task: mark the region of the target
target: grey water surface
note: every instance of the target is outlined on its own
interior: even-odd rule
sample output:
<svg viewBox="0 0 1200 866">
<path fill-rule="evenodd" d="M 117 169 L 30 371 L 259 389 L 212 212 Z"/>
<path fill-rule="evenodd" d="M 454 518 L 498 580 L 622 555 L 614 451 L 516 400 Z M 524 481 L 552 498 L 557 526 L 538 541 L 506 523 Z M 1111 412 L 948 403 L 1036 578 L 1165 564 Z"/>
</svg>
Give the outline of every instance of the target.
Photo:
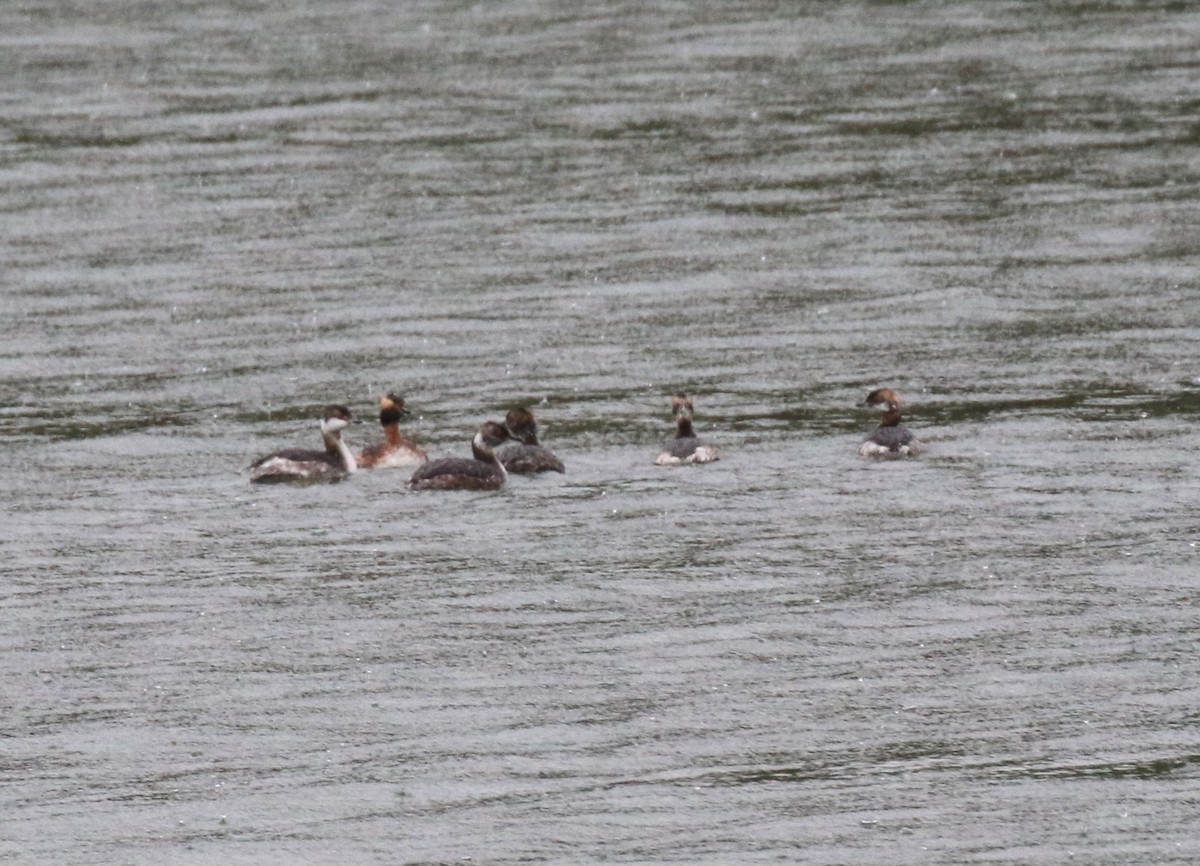
<svg viewBox="0 0 1200 866">
<path fill-rule="evenodd" d="M 0 862 L 57 864 L 476 863 L 1148 864 L 1200 862 L 1200 573 L 1196 459 L 1200 449 L 1200 10 L 1181 2 L 494 2 L 52 0 L 0 4 L 0 444 L 4 452 L 0 590 Z M 251 487 L 246 465 L 275 447 L 317 446 L 320 406 L 343 401 L 370 421 L 385 390 L 409 399 L 408 432 L 436 455 L 467 453 L 473 428 L 518 403 L 532 405 L 567 474 L 514 479 L 499 493 L 412 493 L 401 470 L 364 472 L 336 485 Z M 867 463 L 855 454 L 873 420 L 855 405 L 883 385 L 898 389 L 928 454 L 910 462 Z M 676 391 L 694 394 L 698 432 L 725 451 L 711 466 L 656 468 Z M 382 436 L 373 422 L 347 434 L 357 448 Z"/>
</svg>

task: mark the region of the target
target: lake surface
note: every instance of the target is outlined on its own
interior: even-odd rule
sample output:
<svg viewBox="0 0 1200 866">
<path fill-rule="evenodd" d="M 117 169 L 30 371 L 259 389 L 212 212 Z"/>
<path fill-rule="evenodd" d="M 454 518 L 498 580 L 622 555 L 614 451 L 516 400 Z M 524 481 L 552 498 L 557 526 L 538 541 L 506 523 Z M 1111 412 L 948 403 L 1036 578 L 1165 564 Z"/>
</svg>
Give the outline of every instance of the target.
<svg viewBox="0 0 1200 866">
<path fill-rule="evenodd" d="M 1200 861 L 1200 572 L 1196 456 L 1199 451 L 1200 10 L 1179 2 L 588 3 L 182 2 L 57 2 L 0 6 L 0 441 L 8 459 L 2 481 L 0 862 L 74 864 L 452 863 L 1193 864 Z M 320 406 L 342 401 L 370 421 L 385 390 L 408 397 L 406 431 L 436 455 L 466 455 L 474 428 L 517 404 L 532 405 L 567 474 L 513 480 L 499 493 L 409 493 L 404 470 L 365 472 L 337 485 L 252 488 L 249 461 L 281 446 L 317 446 Z M 855 404 L 884 384 L 897 388 L 929 453 L 915 461 L 867 463 L 855 451 L 874 421 Z M 653 466 L 678 390 L 695 395 L 698 431 L 725 451 L 720 463 L 669 470 Z M 382 437 L 374 422 L 347 434 L 356 448 Z"/>
</svg>

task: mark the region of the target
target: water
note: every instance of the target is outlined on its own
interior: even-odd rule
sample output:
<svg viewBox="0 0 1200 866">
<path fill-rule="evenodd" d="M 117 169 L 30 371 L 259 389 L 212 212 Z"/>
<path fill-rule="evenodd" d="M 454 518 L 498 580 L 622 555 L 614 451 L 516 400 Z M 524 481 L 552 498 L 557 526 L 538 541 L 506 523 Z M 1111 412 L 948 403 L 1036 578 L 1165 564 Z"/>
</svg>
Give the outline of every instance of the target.
<svg viewBox="0 0 1200 866">
<path fill-rule="evenodd" d="M 4 448 L 2 677 L 4 861 L 73 863 L 455 862 L 1190 863 L 1197 862 L 1196 453 L 1198 298 L 1195 11 L 1181 3 L 591 3 L 584 12 L 541 3 L 109 3 L 6 4 L 0 11 L 1 432 Z M 473 427 L 518 402 L 531 403 L 567 475 L 513 481 L 499 494 L 409 494 L 402 472 L 364 473 L 341 485 L 253 489 L 246 464 L 277 446 L 315 446 L 318 407 L 336 400 L 371 418 L 376 395 L 395 388 L 415 411 L 406 429 L 434 453 L 465 454 Z M 930 454 L 914 462 L 866 465 L 854 453 L 870 421 L 854 405 L 880 384 L 897 387 Z M 695 394 L 698 429 L 727 453 L 710 467 L 653 467 L 676 390 Z M 380 436 L 374 425 L 353 430 L 356 445 Z"/>
</svg>

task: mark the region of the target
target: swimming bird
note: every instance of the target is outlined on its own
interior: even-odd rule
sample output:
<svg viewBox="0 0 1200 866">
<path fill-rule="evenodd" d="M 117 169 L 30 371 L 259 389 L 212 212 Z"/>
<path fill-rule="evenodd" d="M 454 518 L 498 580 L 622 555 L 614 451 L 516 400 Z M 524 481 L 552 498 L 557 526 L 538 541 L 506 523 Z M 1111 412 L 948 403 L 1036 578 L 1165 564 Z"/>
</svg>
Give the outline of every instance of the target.
<svg viewBox="0 0 1200 866">
<path fill-rule="evenodd" d="M 388 468 L 405 467 L 421 465 L 427 461 L 426 452 L 418 445 L 404 436 L 399 429 L 399 423 L 401 418 L 410 414 L 406 407 L 404 398 L 393 393 L 388 393 L 379 399 L 380 422 L 385 434 L 384 442 L 365 447 L 356 458 L 361 468 Z"/>
<path fill-rule="evenodd" d="M 441 490 L 454 489 L 493 490 L 502 486 L 507 478 L 507 473 L 492 449 L 498 445 L 513 438 L 509 430 L 502 424 L 489 421 L 481 426 L 472 439 L 473 459 L 451 457 L 431 461 L 420 467 L 409 480 L 408 485 L 417 490 L 437 489 Z"/>
<path fill-rule="evenodd" d="M 655 459 L 656 466 L 674 466 L 689 463 L 708 463 L 720 459 L 720 452 L 715 448 L 696 436 L 692 425 L 693 403 L 691 398 L 685 394 L 677 394 L 672 401 L 672 409 L 677 428 L 676 437 L 668 443 Z"/>
<path fill-rule="evenodd" d="M 522 474 L 548 471 L 565 472 L 563 461 L 538 443 L 535 417 L 530 410 L 524 407 L 510 409 L 506 415 L 505 426 L 520 443 L 504 447 L 496 455 L 508 472 Z"/>
<path fill-rule="evenodd" d="M 898 394 L 890 388 L 882 388 L 871 391 L 861 406 L 869 408 L 877 407 L 885 410 L 879 425 L 861 444 L 858 453 L 862 458 L 887 458 L 914 457 L 925 451 L 925 445 L 915 438 L 914 434 L 901 424 L 901 411 L 902 402 Z"/>
<path fill-rule="evenodd" d="M 355 457 L 341 438 L 341 431 L 356 421 L 347 407 L 342 405 L 330 405 L 324 409 L 320 427 L 325 447 L 324 451 L 305 449 L 287 449 L 274 452 L 254 462 L 251 466 L 250 480 L 254 483 L 265 483 L 307 481 L 337 481 L 353 473 L 358 469 Z"/>
</svg>

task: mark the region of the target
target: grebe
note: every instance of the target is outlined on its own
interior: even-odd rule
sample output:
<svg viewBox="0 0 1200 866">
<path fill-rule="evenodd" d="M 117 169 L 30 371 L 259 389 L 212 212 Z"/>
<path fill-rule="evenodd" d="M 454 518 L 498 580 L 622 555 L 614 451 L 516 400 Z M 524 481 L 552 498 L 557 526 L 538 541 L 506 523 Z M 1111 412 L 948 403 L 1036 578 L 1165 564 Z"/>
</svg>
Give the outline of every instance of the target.
<svg viewBox="0 0 1200 866">
<path fill-rule="evenodd" d="M 924 449 L 924 445 L 906 428 L 901 423 L 901 399 L 894 391 L 888 388 L 871 391 L 861 407 L 879 407 L 885 410 L 879 426 L 861 444 L 858 452 L 860 457 L 869 458 L 893 458 L 918 456 Z"/>
<path fill-rule="evenodd" d="M 385 433 L 385 442 L 363 448 L 357 459 L 360 468 L 391 468 L 423 465 L 427 459 L 426 453 L 419 445 L 404 437 L 399 428 L 400 419 L 408 414 L 403 397 L 389 393 L 379 399 L 380 421 Z"/>
<path fill-rule="evenodd" d="M 453 489 L 494 490 L 502 486 L 508 475 L 504 467 L 497 459 L 492 448 L 513 438 L 509 430 L 501 424 L 489 420 L 479 428 L 472 441 L 473 459 L 461 458 L 443 458 L 425 464 L 414 473 L 408 483 L 413 489 Z"/>
<path fill-rule="evenodd" d="M 357 463 L 354 456 L 341 437 L 341 431 L 356 421 L 347 407 L 340 405 L 330 405 L 325 408 L 320 427 L 325 445 L 325 451 L 302 449 L 286 449 L 272 453 L 254 462 L 251 466 L 250 481 L 256 483 L 307 481 L 336 481 L 357 471 Z"/>
<path fill-rule="evenodd" d="M 506 416 L 505 425 L 519 444 L 506 447 L 497 453 L 497 457 L 509 473 L 537 473 L 547 471 L 565 472 L 564 463 L 550 451 L 538 444 L 535 417 L 526 407 L 510 409 Z"/>
<path fill-rule="evenodd" d="M 656 458 L 655 463 L 661 466 L 673 466 L 688 463 L 708 463 L 720 459 L 720 453 L 712 446 L 696 437 L 692 423 L 693 404 L 691 398 L 684 394 L 679 394 L 672 399 L 672 408 L 677 428 L 676 436 Z"/>
</svg>

